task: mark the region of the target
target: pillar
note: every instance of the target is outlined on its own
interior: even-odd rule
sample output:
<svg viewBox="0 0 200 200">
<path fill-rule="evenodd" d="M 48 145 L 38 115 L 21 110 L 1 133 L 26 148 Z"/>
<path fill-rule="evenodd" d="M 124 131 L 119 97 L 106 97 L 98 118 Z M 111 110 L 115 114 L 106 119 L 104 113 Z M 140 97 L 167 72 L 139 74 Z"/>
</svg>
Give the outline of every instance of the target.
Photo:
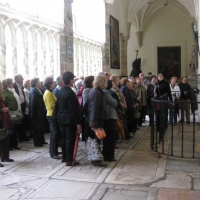
<svg viewBox="0 0 200 200">
<path fill-rule="evenodd" d="M 105 32 L 106 40 L 105 44 L 102 48 L 102 61 L 103 71 L 106 72 L 110 72 L 110 10 L 111 4 L 109 3 L 105 3 Z"/>
<path fill-rule="evenodd" d="M 121 68 L 121 76 L 125 76 L 129 75 L 127 73 L 127 49 L 128 41 L 130 37 L 130 35 L 131 23 L 127 23 L 127 35 L 121 34 L 120 35 L 120 44 L 121 42 L 120 48 Z"/>
<path fill-rule="evenodd" d="M 67 41 L 68 37 L 73 38 L 73 25 L 72 10 L 72 6 L 73 0 L 64 0 L 64 29 L 61 31 L 60 36 L 60 74 L 61 74 L 67 70 L 73 72 L 74 66 L 74 59 L 72 55 L 72 58 L 69 58 L 67 54 Z"/>
</svg>

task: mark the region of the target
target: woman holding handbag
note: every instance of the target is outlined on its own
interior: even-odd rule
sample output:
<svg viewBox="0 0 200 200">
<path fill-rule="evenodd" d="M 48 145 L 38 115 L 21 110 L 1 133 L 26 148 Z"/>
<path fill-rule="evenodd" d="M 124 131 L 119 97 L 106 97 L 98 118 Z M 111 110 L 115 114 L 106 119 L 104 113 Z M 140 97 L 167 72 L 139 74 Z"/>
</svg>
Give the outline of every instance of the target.
<svg viewBox="0 0 200 200">
<path fill-rule="evenodd" d="M 89 160 L 92 160 L 92 164 L 95 166 L 105 167 L 107 165 L 106 164 L 102 162 L 103 158 L 100 151 L 99 150 L 99 145 L 100 141 L 98 141 L 96 135 L 95 135 L 95 131 L 99 128 L 104 128 L 104 123 L 106 115 L 106 107 L 105 109 L 106 103 L 104 98 L 104 94 L 103 89 L 107 89 L 107 83 L 106 76 L 102 75 L 99 75 L 95 78 L 94 83 L 94 88 L 90 91 L 88 99 L 88 111 L 89 125 L 90 127 L 94 132 L 91 132 L 89 136 L 88 134 L 88 139 L 86 145 Z"/>
<path fill-rule="evenodd" d="M 8 131 L 8 134 L 12 129 L 12 125 L 8 114 L 9 108 L 5 106 L 5 102 L 4 102 L 2 97 L 0 94 L 0 119 L 1 123 L 4 123 Z M 9 133 L 4 139 L 0 140 L 0 150 L 1 162 L 13 162 L 14 160 L 9 158 Z M 0 92 L 4 91 L 3 90 L 3 86 L 1 82 L 0 83 Z M 4 165 L 0 163 L 0 167 L 3 167 Z"/>
<path fill-rule="evenodd" d="M 10 136 L 10 150 L 19 150 L 22 148 L 18 147 L 18 143 L 17 134 L 20 129 L 21 120 L 20 118 L 24 116 L 23 115 L 21 109 L 21 103 L 18 95 L 13 87 L 13 80 L 9 78 L 3 80 L 3 85 L 4 89 L 1 93 L 1 95 L 5 103 L 6 107 L 10 108 L 9 109 L 9 116 L 13 125 L 12 132 Z M 21 114 L 22 116 L 20 116 Z"/>
</svg>

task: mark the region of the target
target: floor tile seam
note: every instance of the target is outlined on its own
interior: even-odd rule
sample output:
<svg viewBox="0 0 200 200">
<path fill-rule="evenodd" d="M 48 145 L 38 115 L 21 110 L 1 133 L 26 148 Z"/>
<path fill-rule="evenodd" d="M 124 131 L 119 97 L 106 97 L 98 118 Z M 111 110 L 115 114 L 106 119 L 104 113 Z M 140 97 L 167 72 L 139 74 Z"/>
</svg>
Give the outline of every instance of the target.
<svg viewBox="0 0 200 200">
<path fill-rule="evenodd" d="M 14 168 L 19 169 L 17 168 L 22 167 L 28 163 L 38 158 L 48 152 L 48 150 L 43 151 L 45 152 L 32 156 L 34 157 L 31 157 L 17 164 L 12 167 L 11 167 L 3 172 L 9 172 L 9 170 L 13 171 L 14 170 L 16 169 Z"/>
<path fill-rule="evenodd" d="M 20 190 L 22 188 L 23 189 L 37 191 L 38 189 L 39 188 L 44 184 L 50 180 L 48 179 L 46 180 L 38 186 L 36 187 L 38 188 L 28 188 L 25 186 L 20 186 L 22 185 L 16 186 L 15 185 L 20 183 L 22 182 L 20 182 L 19 182 L 7 185 L 2 185 L 5 187 L 15 189 L 19 188 Z M 22 183 L 31 182 L 29 181 L 34 181 L 36 180 L 31 180 L 27 181 L 21 181 L 23 182 Z M 40 179 L 43 177 L 39 178 L 38 176 L 38 179 L 36 181 Z"/>
<path fill-rule="evenodd" d="M 127 149 L 130 150 L 134 150 L 134 149 L 136 146 L 143 138 L 149 130 L 149 128 L 148 128 L 144 131 L 143 132 L 143 133 L 138 135 L 138 138 L 137 136 L 136 141 L 134 141 L 132 145 Z"/>
<path fill-rule="evenodd" d="M 153 195 L 149 193 L 151 193 L 156 191 L 156 195 L 158 194 L 159 188 L 155 187 L 148 187 L 143 184 L 131 184 L 127 185 L 123 184 L 112 184 L 106 183 L 108 184 L 103 184 L 98 187 L 99 188 L 97 192 L 98 193 L 94 193 L 95 195 L 96 196 L 92 197 L 92 200 L 100 200 L 104 197 L 106 193 L 109 189 L 118 190 L 128 191 L 137 192 L 143 192 L 147 193 L 147 199 L 151 197 Z M 119 188 L 120 187 L 122 188 Z"/>
</svg>

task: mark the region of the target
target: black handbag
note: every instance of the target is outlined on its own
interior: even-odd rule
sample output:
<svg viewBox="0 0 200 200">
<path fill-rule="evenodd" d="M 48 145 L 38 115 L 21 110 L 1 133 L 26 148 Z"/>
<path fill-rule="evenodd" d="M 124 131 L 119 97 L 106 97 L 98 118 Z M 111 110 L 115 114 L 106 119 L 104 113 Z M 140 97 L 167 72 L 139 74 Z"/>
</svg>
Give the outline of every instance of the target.
<svg viewBox="0 0 200 200">
<path fill-rule="evenodd" d="M 8 136 L 9 132 L 4 122 L 2 121 L 4 120 L 0 120 L 1 125 L 0 128 L 0 140 L 2 140 Z"/>
</svg>

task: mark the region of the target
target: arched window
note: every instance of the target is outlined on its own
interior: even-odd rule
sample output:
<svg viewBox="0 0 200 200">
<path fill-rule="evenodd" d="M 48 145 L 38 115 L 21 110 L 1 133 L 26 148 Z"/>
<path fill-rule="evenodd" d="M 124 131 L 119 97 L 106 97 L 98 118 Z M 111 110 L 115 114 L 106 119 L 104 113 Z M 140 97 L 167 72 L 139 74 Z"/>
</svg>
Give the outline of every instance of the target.
<svg viewBox="0 0 200 200">
<path fill-rule="evenodd" d="M 9 17 L 0 15 L 0 30 L 1 34 L 0 49 L 0 80 L 7 78 L 13 78 L 15 74 L 19 73 L 22 74 L 25 79 L 30 79 L 36 77 L 40 78 L 42 82 L 47 75 L 52 75 L 56 78 L 60 73 L 60 65 L 59 30 L 44 28 L 41 23 L 41 27 L 38 22 L 37 26 L 34 21 L 31 25 L 31 20 L 28 22 L 20 22 L 20 20 L 14 18 L 10 19 Z"/>
</svg>

